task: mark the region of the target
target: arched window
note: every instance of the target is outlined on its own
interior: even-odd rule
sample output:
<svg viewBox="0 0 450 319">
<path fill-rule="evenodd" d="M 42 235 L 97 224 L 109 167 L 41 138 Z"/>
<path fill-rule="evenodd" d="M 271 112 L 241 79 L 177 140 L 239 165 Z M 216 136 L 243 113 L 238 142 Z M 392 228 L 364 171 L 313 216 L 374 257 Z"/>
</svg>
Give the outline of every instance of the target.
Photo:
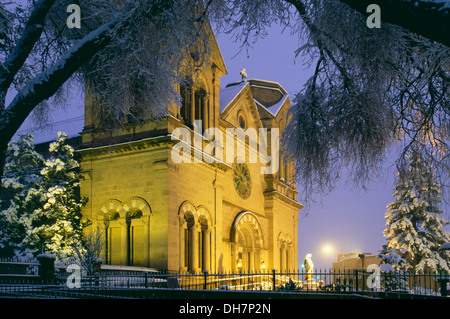
<svg viewBox="0 0 450 319">
<path fill-rule="evenodd" d="M 201 85 L 194 85 L 192 80 L 190 78 L 186 77 L 180 85 L 180 98 L 181 96 L 180 115 L 181 119 L 184 124 L 192 129 L 194 128 L 194 122 L 201 123 L 201 128 L 197 128 L 203 133 L 209 126 L 209 118 L 210 116 L 208 95 L 206 89 Z"/>
<path fill-rule="evenodd" d="M 143 225 L 136 223 L 136 221 L 142 217 L 142 211 L 135 209 L 129 211 L 126 215 L 126 222 L 127 232 L 126 236 L 127 262 L 128 265 L 142 265 L 144 260 L 144 240 Z"/>
<path fill-rule="evenodd" d="M 210 233 L 211 233 L 207 217 L 203 215 L 199 216 L 200 233 L 199 244 L 198 243 L 199 251 L 199 265 L 201 265 L 202 271 L 210 271 L 211 250 L 210 252 L 211 243 L 210 245 L 211 239 Z"/>
<path fill-rule="evenodd" d="M 110 211 L 104 215 L 103 219 L 105 226 L 105 260 L 107 264 L 116 264 L 120 263 L 120 236 L 121 236 L 119 223 L 118 222 L 119 217 L 119 213 L 115 211 Z"/>
<path fill-rule="evenodd" d="M 198 263 L 195 248 L 198 240 L 196 235 L 195 222 L 194 218 L 192 214 L 186 214 L 184 220 L 185 218 L 185 223 L 186 227 L 184 229 L 184 265 L 187 270 L 196 270 Z"/>
<path fill-rule="evenodd" d="M 190 126 L 193 122 L 191 109 L 192 103 L 192 82 L 190 79 L 186 78 L 185 79 L 180 85 L 180 95 L 181 99 L 180 114 L 182 120 L 186 125 Z"/>
<path fill-rule="evenodd" d="M 132 197 L 123 203 L 118 200 L 113 199 L 105 201 L 100 208 L 97 216 L 99 224 L 104 224 L 105 228 L 104 260 L 106 264 L 121 265 L 129 265 L 150 266 L 150 261 L 149 256 L 150 244 L 149 229 L 150 223 L 151 209 L 148 203 L 143 199 L 139 197 Z"/>
<path fill-rule="evenodd" d="M 195 104 L 195 114 L 194 116 L 195 120 L 201 123 L 201 128 L 199 128 L 202 133 L 204 132 L 208 125 L 208 110 L 207 103 L 208 105 L 206 91 L 202 88 L 201 88 L 197 90 L 196 89 L 194 102 Z"/>
</svg>

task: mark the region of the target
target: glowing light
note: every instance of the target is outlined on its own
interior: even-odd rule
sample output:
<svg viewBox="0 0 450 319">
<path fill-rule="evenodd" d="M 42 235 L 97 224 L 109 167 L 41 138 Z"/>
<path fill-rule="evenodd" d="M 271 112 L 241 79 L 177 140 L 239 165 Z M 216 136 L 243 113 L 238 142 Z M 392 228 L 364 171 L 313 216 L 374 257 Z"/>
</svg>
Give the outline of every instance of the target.
<svg viewBox="0 0 450 319">
<path fill-rule="evenodd" d="M 331 245 L 325 245 L 323 248 L 323 250 L 325 254 L 329 254 L 333 252 L 334 249 L 333 248 Z"/>
<path fill-rule="evenodd" d="M 261 270 L 264 271 L 265 271 L 266 267 L 266 265 L 264 261 L 262 261 L 261 264 Z"/>
<path fill-rule="evenodd" d="M 343 250 L 341 249 L 339 249 L 330 244 L 325 244 L 322 249 L 323 249 L 323 253 L 327 255 L 330 255 L 334 253 L 343 253 Z"/>
<path fill-rule="evenodd" d="M 237 268 L 240 270 L 242 267 L 242 259 L 239 259 L 237 262 Z"/>
<path fill-rule="evenodd" d="M 326 253 L 330 253 L 331 251 L 331 247 L 329 246 L 325 246 L 324 249 L 325 254 Z"/>
</svg>

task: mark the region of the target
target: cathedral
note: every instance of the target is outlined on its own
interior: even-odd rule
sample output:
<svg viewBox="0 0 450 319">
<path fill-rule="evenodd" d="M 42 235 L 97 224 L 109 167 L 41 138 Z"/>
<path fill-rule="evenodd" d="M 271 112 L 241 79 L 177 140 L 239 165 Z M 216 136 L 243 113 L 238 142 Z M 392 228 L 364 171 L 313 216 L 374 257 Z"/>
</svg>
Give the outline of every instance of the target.
<svg viewBox="0 0 450 319">
<path fill-rule="evenodd" d="M 92 222 L 91 227 L 104 230 L 103 262 L 107 264 L 150 267 L 159 270 L 196 272 L 205 271 L 212 273 L 237 270 L 255 272 L 274 269 L 281 271 L 298 269 L 298 215 L 302 205 L 298 202 L 292 166 L 276 148 L 278 144 L 269 142 L 281 135 L 286 124 L 290 102 L 287 92 L 278 83 L 256 79 L 247 79 L 243 72 L 241 81 L 222 86 L 219 79 L 228 72 L 216 42 L 209 63 L 202 65 L 190 78 L 190 85 L 178 85 L 181 98 L 180 106 L 168 108 L 168 116 L 159 120 L 125 125 L 111 132 L 103 131 L 96 117 L 95 101 L 85 93 L 85 115 L 81 146 L 78 150 L 81 160 L 82 173 L 81 194 L 89 200 L 83 211 L 83 216 Z M 226 138 L 211 151 L 212 138 L 208 129 L 214 129 L 215 138 L 222 134 Z M 260 136 L 251 132 L 267 133 Z M 263 170 L 272 164 L 272 170 Z M 262 153 L 266 156 L 250 156 Z M 271 157 L 271 162 L 264 160 Z"/>
</svg>

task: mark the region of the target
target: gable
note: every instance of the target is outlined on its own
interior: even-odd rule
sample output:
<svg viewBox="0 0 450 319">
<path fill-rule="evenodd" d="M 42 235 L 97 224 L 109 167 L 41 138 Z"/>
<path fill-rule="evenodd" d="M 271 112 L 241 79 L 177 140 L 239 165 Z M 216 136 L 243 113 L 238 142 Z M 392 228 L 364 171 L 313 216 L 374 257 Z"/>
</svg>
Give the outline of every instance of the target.
<svg viewBox="0 0 450 319">
<path fill-rule="evenodd" d="M 240 127 L 239 120 L 239 114 L 244 114 L 248 123 L 256 128 L 261 127 L 284 127 L 284 123 L 286 122 L 287 112 L 291 105 L 287 92 L 283 89 L 279 83 L 269 81 L 253 79 L 228 84 L 225 88 L 220 91 L 220 116 L 235 127 Z M 255 107 L 257 112 L 253 112 Z M 251 119 L 249 123 L 247 119 Z"/>
<path fill-rule="evenodd" d="M 220 118 L 238 129 L 240 127 L 246 129 L 250 127 L 258 129 L 263 127 L 258 109 L 251 91 L 249 83 L 245 82 L 244 82 L 228 87 L 221 91 L 220 98 L 221 99 L 220 106 Z"/>
</svg>

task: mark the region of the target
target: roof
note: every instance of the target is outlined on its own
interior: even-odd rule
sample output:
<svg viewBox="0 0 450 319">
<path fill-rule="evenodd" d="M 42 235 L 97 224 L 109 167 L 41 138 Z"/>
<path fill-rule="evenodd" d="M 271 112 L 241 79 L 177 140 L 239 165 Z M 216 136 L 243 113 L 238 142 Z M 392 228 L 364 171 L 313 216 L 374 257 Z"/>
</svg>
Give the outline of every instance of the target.
<svg viewBox="0 0 450 319">
<path fill-rule="evenodd" d="M 223 89 L 221 89 L 219 93 L 220 105 L 220 113 L 222 113 L 229 104 L 235 99 L 248 83 L 243 81 L 239 83 L 234 85 L 229 85 Z"/>
<path fill-rule="evenodd" d="M 255 102 L 258 106 L 264 108 L 271 114 L 275 116 L 287 99 L 288 95 L 285 89 L 278 83 L 264 80 L 254 79 L 249 79 L 241 81 L 230 83 L 225 88 L 220 91 L 220 112 L 222 113 L 240 93 L 246 86 L 250 86 L 251 91 Z"/>
</svg>

